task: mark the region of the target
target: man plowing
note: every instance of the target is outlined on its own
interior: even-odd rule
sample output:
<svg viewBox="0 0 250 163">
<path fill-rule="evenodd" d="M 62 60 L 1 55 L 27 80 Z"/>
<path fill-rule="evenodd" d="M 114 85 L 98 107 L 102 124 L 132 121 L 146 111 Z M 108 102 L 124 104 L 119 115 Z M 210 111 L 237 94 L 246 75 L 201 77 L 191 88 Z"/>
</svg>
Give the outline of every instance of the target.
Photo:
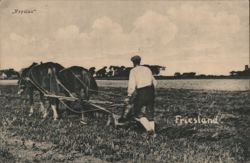
<svg viewBox="0 0 250 163">
<path fill-rule="evenodd" d="M 140 122 L 146 130 L 147 131 L 149 135 L 155 135 L 154 109 L 155 89 L 155 87 L 157 83 L 151 71 L 148 67 L 142 66 L 140 65 L 141 61 L 141 57 L 137 55 L 130 58 L 133 63 L 134 67 L 130 72 L 128 86 L 128 95 L 125 99 L 125 102 L 126 106 L 120 119 L 119 120 L 121 123 L 126 121 L 129 117 L 134 116 L 134 119 Z"/>
</svg>

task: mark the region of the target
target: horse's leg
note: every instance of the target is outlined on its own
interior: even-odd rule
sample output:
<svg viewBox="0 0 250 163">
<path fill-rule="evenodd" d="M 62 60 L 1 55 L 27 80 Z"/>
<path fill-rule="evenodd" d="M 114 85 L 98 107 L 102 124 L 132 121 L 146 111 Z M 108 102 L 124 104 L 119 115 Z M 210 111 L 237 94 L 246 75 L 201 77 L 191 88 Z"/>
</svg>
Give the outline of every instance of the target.
<svg viewBox="0 0 250 163">
<path fill-rule="evenodd" d="M 40 93 L 40 110 L 43 115 L 43 118 L 46 118 L 48 114 L 47 108 L 44 107 L 45 101 L 43 93 Z"/>
<path fill-rule="evenodd" d="M 85 95 L 85 91 L 84 88 L 81 88 L 79 93 L 80 97 L 80 99 L 84 99 Z"/>
<path fill-rule="evenodd" d="M 29 94 L 29 101 L 30 107 L 29 116 L 32 116 L 34 112 L 34 104 L 33 93 L 33 89 L 31 88 L 28 90 Z"/>
<path fill-rule="evenodd" d="M 81 88 L 80 93 L 80 99 L 83 100 L 89 100 L 88 91 L 87 89 L 86 91 L 86 86 L 85 88 Z M 94 114 L 92 113 L 88 114 L 82 114 L 82 119 L 86 118 L 84 117 L 89 117 L 90 114 Z"/>
<path fill-rule="evenodd" d="M 86 87 L 84 91 L 85 92 L 85 96 L 86 100 L 89 100 L 90 96 L 89 98 L 89 87 Z"/>
<path fill-rule="evenodd" d="M 28 92 L 25 92 L 24 97 L 21 102 L 21 106 L 23 110 L 24 109 L 27 107 L 29 99 L 29 97 L 27 93 Z"/>
<path fill-rule="evenodd" d="M 54 120 L 58 120 L 59 117 L 58 112 L 59 100 L 54 98 L 53 98 L 51 102 L 51 107 L 53 111 L 53 116 Z"/>
</svg>

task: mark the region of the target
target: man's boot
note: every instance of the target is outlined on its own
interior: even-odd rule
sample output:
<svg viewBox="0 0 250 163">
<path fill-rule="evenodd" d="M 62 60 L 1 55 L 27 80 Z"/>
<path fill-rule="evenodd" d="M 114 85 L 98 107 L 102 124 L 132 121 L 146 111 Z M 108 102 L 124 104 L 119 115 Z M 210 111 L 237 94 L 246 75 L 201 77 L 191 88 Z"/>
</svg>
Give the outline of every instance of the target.
<svg viewBox="0 0 250 163">
<path fill-rule="evenodd" d="M 152 130 L 149 122 L 147 118 L 146 117 L 142 117 L 138 119 L 136 117 L 136 121 L 137 120 L 141 123 L 146 130 L 148 132 Z"/>
</svg>

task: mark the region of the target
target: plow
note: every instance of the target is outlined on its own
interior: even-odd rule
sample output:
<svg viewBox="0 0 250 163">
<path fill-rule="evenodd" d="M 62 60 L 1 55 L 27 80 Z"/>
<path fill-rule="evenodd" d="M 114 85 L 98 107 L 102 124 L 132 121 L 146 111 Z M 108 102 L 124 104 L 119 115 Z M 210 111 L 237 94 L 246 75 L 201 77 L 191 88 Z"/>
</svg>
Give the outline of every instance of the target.
<svg viewBox="0 0 250 163">
<path fill-rule="evenodd" d="M 44 107 L 44 98 L 47 98 L 53 111 L 54 120 L 56 120 L 58 117 L 57 109 L 59 104 L 62 104 L 67 110 L 76 114 L 81 114 L 83 118 L 86 113 L 93 113 L 93 115 L 101 113 L 107 117 L 106 125 L 112 125 L 116 128 L 119 124 L 117 119 L 121 117 L 116 112 L 117 108 L 123 108 L 127 105 L 124 103 L 114 103 L 102 98 L 100 94 L 102 94 L 107 97 L 113 96 L 116 97 L 123 98 L 123 96 L 112 92 L 100 91 L 94 78 L 87 69 L 79 66 L 74 66 L 67 68 L 65 68 L 58 63 L 49 62 L 45 63 L 40 64 L 34 63 L 30 66 L 22 70 L 18 83 L 19 93 L 17 94 L 22 94 L 22 92 L 29 92 L 30 110 L 30 115 L 32 115 L 34 102 L 33 101 L 33 91 L 37 90 L 40 94 L 40 100 L 41 108 L 44 109 L 44 118 L 48 115 L 47 111 Z M 98 95 L 101 99 L 96 100 L 90 99 L 90 95 Z M 74 105 L 79 106 L 74 109 Z"/>
<path fill-rule="evenodd" d="M 59 79 L 56 79 L 57 84 L 59 84 L 63 90 L 67 92 L 70 95 L 68 96 L 62 95 L 58 95 L 51 92 L 43 88 L 29 77 L 26 77 L 25 80 L 29 81 L 38 91 L 42 93 L 44 97 L 58 99 L 61 104 L 67 109 L 72 112 L 78 114 L 82 114 L 82 116 L 83 118 L 85 113 L 96 112 L 102 112 L 108 115 L 108 119 L 106 123 L 107 127 L 108 125 L 112 125 L 116 128 L 121 123 L 118 123 L 118 119 L 120 116 L 114 113 L 108 109 L 100 105 L 101 104 L 109 104 L 110 109 L 111 108 L 118 107 L 124 107 L 124 104 L 115 104 L 112 102 L 108 101 L 92 100 L 88 100 L 81 98 L 77 97 L 73 95 L 74 93 L 69 91 L 62 83 Z M 82 103 L 86 104 L 92 108 L 93 109 L 81 110 L 77 110 L 68 105 L 67 102 L 69 102 L 73 103 L 78 101 L 80 101 L 82 105 Z M 74 75 L 78 81 L 79 80 L 82 84 L 84 84 L 75 74 Z M 106 92 L 101 91 L 97 91 L 99 92 L 109 95 L 111 94 Z M 94 90 L 88 89 L 88 91 L 96 91 Z M 121 95 L 113 94 L 111 95 L 119 96 Z"/>
<path fill-rule="evenodd" d="M 66 107 L 65 108 L 73 112 L 78 114 L 82 114 L 83 115 L 85 113 L 100 111 L 105 113 L 109 115 L 108 118 L 108 122 L 107 120 L 106 125 L 114 124 L 115 129 L 119 123 L 118 122 L 119 115 L 116 114 L 107 109 L 106 108 L 99 105 L 96 103 L 101 103 L 103 102 L 92 100 L 84 100 L 79 98 L 73 97 L 60 96 L 52 95 L 45 95 L 45 97 L 48 97 L 57 98 L 60 102 L 62 104 Z M 70 101 L 73 102 L 80 101 L 78 100 L 87 104 L 93 108 L 95 109 L 85 110 L 79 111 L 74 109 L 67 104 L 66 101 Z M 122 106 L 124 105 L 119 105 Z M 115 106 L 117 106 L 116 104 Z"/>
</svg>

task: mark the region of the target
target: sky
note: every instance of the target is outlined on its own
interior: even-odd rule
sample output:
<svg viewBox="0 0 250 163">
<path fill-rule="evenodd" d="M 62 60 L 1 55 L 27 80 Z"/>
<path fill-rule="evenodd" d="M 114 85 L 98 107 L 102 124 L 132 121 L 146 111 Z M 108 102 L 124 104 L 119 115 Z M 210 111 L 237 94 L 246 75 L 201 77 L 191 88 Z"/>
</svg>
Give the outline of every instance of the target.
<svg viewBox="0 0 250 163">
<path fill-rule="evenodd" d="M 34 62 L 45 62 L 50 61 L 57 62 L 66 67 L 74 65 L 82 66 L 88 68 L 94 66 L 98 69 L 106 65 L 132 66 L 130 59 L 132 56 L 137 54 L 142 57 L 142 64 L 155 64 L 165 66 L 167 69 L 160 74 L 165 75 L 172 75 L 176 72 L 195 72 L 198 74 L 203 74 L 228 75 L 231 70 L 244 70 L 244 65 L 249 64 L 249 0 L 207 0 L 203 1 L 199 0 L 188 1 L 176 0 L 163 1 L 159 0 L 134 0 L 107 0 L 103 1 L 97 0 L 74 0 L 70 1 L 62 0 L 0 0 L 0 68 L 14 68 L 17 70 L 30 65 Z M 32 10 L 34 13 L 13 13 L 15 9 L 20 10 Z"/>
</svg>

